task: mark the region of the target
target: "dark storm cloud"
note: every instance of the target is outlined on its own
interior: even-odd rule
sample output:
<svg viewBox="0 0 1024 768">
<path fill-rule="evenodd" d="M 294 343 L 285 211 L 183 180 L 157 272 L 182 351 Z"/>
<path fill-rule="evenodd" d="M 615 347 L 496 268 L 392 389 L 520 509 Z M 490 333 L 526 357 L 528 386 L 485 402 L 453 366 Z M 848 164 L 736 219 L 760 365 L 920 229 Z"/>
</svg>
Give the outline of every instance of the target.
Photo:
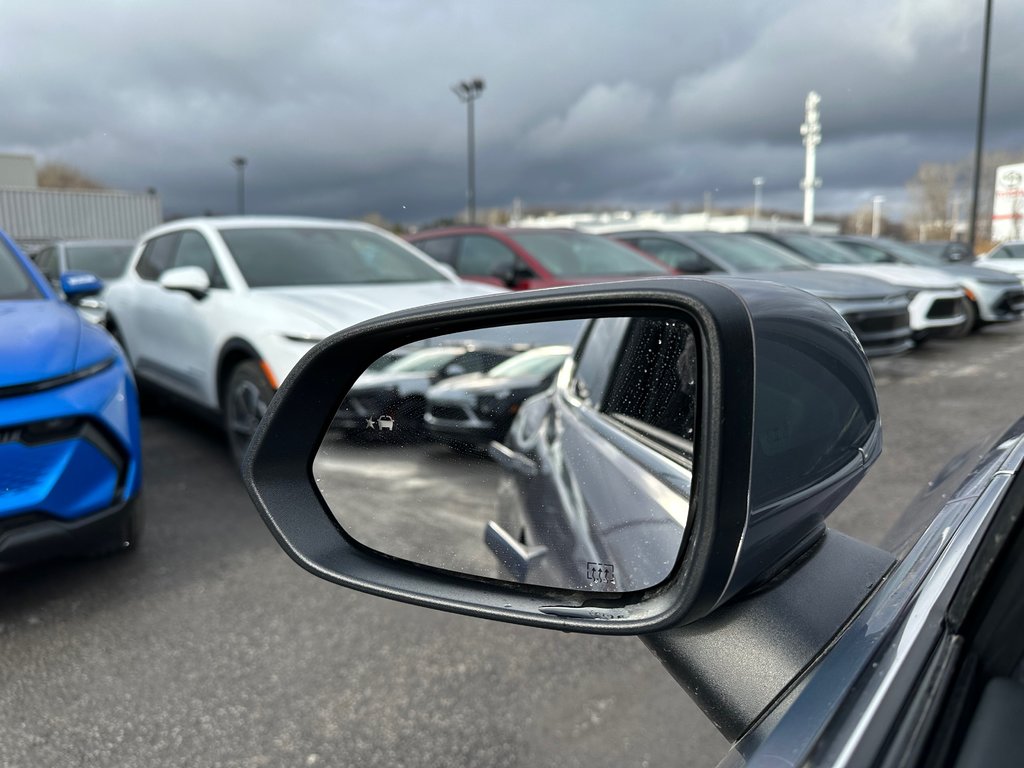
<svg viewBox="0 0 1024 768">
<path fill-rule="evenodd" d="M 479 204 L 507 205 L 517 196 L 527 204 L 697 204 L 707 189 L 722 203 L 747 203 L 753 175 L 767 176 L 766 204 L 798 206 L 803 154 L 797 133 L 807 90 L 821 92 L 825 140 L 819 155 L 823 208 L 850 209 L 879 189 L 896 196 L 922 160 L 960 160 L 971 150 L 979 55 L 980 9 L 958 0 L 877 0 L 853 4 L 835 0 L 725 3 L 527 2 L 209 2 L 201 4 L 112 0 L 90 3 L 21 3 L 5 10 L 5 45 L 0 50 L 0 97 L 7 106 L 0 124 L 0 150 L 28 152 L 74 164 L 115 187 L 160 189 L 168 214 L 231 210 L 233 203 L 232 155 L 247 155 L 250 207 L 258 211 L 350 216 L 376 211 L 408 222 L 452 214 L 465 203 L 465 110 L 447 89 L 460 78 L 483 75 L 488 88 L 478 105 Z M 1024 10 L 996 0 L 991 135 L 994 145 L 1018 147 L 1024 142 L 1019 116 L 1023 96 L 1016 39 L 1024 28 Z"/>
</svg>

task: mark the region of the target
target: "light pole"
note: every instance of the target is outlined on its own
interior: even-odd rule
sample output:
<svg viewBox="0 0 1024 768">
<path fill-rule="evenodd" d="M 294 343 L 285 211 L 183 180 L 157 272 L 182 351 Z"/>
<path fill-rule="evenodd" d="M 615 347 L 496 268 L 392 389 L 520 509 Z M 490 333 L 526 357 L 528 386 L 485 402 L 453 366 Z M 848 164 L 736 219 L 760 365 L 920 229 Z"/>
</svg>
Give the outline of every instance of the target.
<svg viewBox="0 0 1024 768">
<path fill-rule="evenodd" d="M 474 104 L 481 95 L 485 87 L 484 79 L 478 78 L 462 81 L 453 86 L 452 89 L 461 102 L 467 104 L 467 207 L 469 223 L 475 223 L 476 217 L 475 162 Z"/>
<path fill-rule="evenodd" d="M 872 198 L 872 228 L 871 237 L 878 238 L 881 233 L 881 209 L 882 205 L 885 201 L 885 196 L 877 195 Z"/>
<path fill-rule="evenodd" d="M 237 207 L 239 215 L 245 215 L 245 168 L 248 161 L 244 156 L 237 156 L 232 159 L 232 163 L 236 168 L 238 172 L 237 185 Z"/>
<path fill-rule="evenodd" d="M 814 203 L 815 189 L 821 186 L 821 179 L 816 176 L 816 147 L 821 144 L 822 136 L 820 117 L 820 95 L 813 91 L 807 94 L 805 105 L 805 120 L 800 129 L 805 149 L 805 175 L 800 187 L 804 190 L 804 213 L 803 222 L 805 226 L 810 227 L 814 222 Z"/>
<path fill-rule="evenodd" d="M 983 30 L 982 63 L 981 64 L 979 98 L 977 118 L 971 204 L 968 226 L 969 226 L 967 242 L 973 253 L 976 245 L 977 235 L 977 218 L 979 202 L 979 193 L 982 168 L 988 73 L 989 55 L 991 32 L 992 0 L 986 0 Z"/>
<path fill-rule="evenodd" d="M 765 178 L 760 176 L 753 178 L 754 192 L 754 198 L 752 219 L 755 223 L 760 218 L 762 189 L 765 182 Z"/>
</svg>

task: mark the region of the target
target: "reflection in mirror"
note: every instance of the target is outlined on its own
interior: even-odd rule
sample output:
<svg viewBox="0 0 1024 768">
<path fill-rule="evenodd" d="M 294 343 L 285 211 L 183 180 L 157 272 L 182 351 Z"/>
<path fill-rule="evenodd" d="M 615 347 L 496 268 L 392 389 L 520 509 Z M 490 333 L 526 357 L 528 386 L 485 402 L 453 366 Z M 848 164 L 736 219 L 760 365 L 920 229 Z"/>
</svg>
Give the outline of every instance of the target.
<svg viewBox="0 0 1024 768">
<path fill-rule="evenodd" d="M 439 337 L 388 352 L 367 368 L 341 403 L 314 460 L 313 473 L 327 507 L 352 540 L 386 555 L 462 574 L 562 589 L 619 593 L 651 588 L 668 579 L 677 563 L 687 525 L 695 451 L 699 378 L 698 344 L 690 326 L 678 318 L 624 317 L 507 326 Z"/>
</svg>

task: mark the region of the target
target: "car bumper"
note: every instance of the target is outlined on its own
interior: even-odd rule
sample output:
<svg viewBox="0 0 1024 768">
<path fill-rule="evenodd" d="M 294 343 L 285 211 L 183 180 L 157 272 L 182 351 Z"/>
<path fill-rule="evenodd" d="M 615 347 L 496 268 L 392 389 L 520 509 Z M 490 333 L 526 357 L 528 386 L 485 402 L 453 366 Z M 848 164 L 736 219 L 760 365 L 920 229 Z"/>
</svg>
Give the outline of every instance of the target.
<svg viewBox="0 0 1024 768">
<path fill-rule="evenodd" d="M 963 291 L 958 290 L 921 290 L 912 298 L 909 305 L 910 327 L 915 332 L 924 332 L 937 329 L 954 327 L 964 322 L 965 318 L 961 303 L 964 297 Z"/>
<path fill-rule="evenodd" d="M 868 357 L 880 357 L 901 354 L 914 347 L 907 302 L 905 298 L 870 301 L 829 300 L 830 304 L 842 315 L 856 335 Z"/>
<path fill-rule="evenodd" d="M 468 419 L 451 419 L 439 418 L 428 412 L 424 417 L 424 422 L 428 432 L 441 442 L 457 442 L 483 446 L 488 445 L 493 440 L 501 440 L 505 435 L 508 429 L 508 425 L 482 420 L 474 415 Z"/>
<path fill-rule="evenodd" d="M 1007 322 L 1019 319 L 1024 311 L 1024 286 L 991 285 L 979 283 L 970 287 L 981 320 L 988 323 Z"/>
<path fill-rule="evenodd" d="M 38 513 L 32 513 L 0 519 L 0 571 L 14 569 L 33 563 L 54 558 L 81 555 L 109 548 L 111 542 L 124 533 L 124 516 L 129 505 L 138 503 L 137 498 L 117 503 L 77 519 L 63 519 Z"/>
<path fill-rule="evenodd" d="M 67 522 L 84 518 L 127 501 L 138 493 L 141 483 L 140 441 L 137 396 L 134 384 L 122 361 L 118 360 L 109 367 L 94 375 L 54 389 L 32 394 L 0 398 L 0 506 L 0 527 L 12 519 L 35 515 Z"/>
</svg>

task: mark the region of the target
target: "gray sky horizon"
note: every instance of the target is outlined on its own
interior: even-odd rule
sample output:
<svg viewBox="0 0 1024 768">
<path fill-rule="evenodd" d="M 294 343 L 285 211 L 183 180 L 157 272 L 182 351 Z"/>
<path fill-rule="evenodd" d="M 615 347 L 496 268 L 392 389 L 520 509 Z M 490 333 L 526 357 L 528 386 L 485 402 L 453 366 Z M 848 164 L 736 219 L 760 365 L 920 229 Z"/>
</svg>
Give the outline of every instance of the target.
<svg viewBox="0 0 1024 768">
<path fill-rule="evenodd" d="M 0 124 L 0 152 L 27 152 L 44 161 L 67 162 L 112 188 L 159 190 L 167 216 L 235 211 L 234 155 L 246 155 L 248 212 L 357 217 L 373 212 L 410 224 L 453 215 L 465 206 L 466 112 L 449 88 L 460 79 L 481 76 L 488 85 L 477 105 L 478 207 L 508 207 L 516 196 L 527 206 L 697 206 L 709 190 L 720 206 L 749 206 L 754 176 L 763 176 L 765 208 L 800 211 L 804 151 L 798 134 L 808 90 L 820 92 L 824 139 L 818 153 L 819 213 L 852 212 L 878 193 L 888 196 L 888 214 L 900 216 L 906 185 L 920 163 L 964 161 L 973 150 L 984 3 L 958 0 L 874 0 L 853 4 L 830 0 L 754 0 L 725 4 L 651 0 L 642 4 L 605 1 L 488 3 L 447 0 L 215 2 L 192 6 L 162 0 L 6 3 L 0 96 L 9 107 Z M 995 0 L 986 145 L 992 149 L 1024 150 L 1024 87 L 1015 40 L 1024 29 L 1024 6 Z"/>
</svg>

